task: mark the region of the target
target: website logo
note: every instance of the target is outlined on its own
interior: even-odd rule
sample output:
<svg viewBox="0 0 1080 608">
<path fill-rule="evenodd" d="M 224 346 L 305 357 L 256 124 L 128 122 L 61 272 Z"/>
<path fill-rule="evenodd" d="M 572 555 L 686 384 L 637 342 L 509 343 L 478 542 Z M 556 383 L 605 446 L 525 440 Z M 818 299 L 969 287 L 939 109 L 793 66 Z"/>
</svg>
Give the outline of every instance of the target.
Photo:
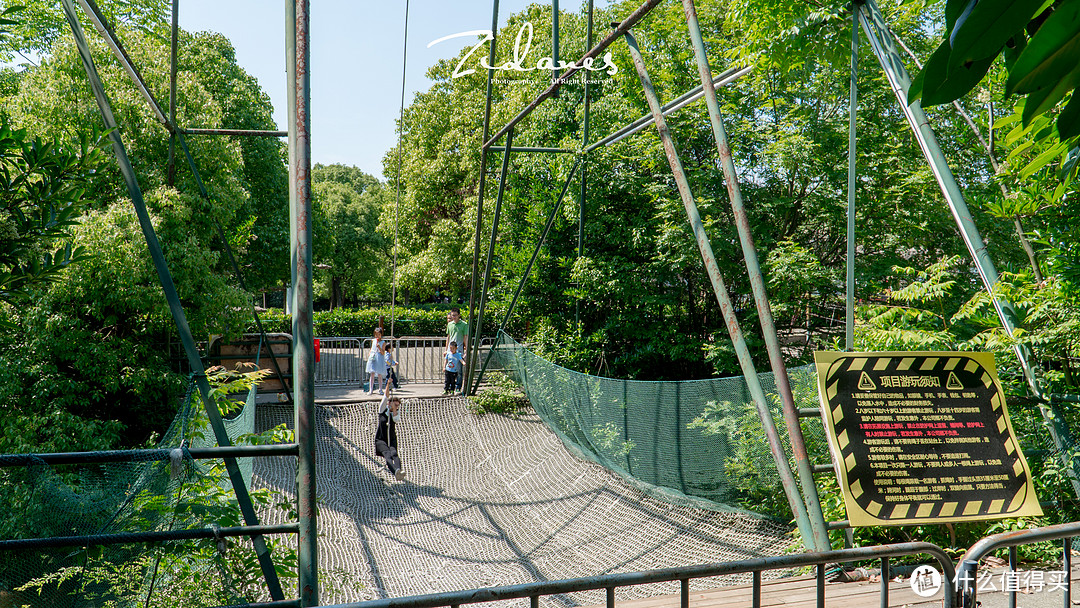
<svg viewBox="0 0 1080 608">
<path fill-rule="evenodd" d="M 913 570 L 910 580 L 910 585 L 914 593 L 921 597 L 932 597 L 942 588 L 942 574 L 935 568 L 928 565 L 922 565 Z"/>
<path fill-rule="evenodd" d="M 550 56 L 541 57 L 531 64 L 528 56 L 531 49 L 534 28 L 530 22 L 524 22 L 520 28 L 515 39 L 512 58 L 497 66 L 489 65 L 487 58 L 481 55 L 477 60 L 481 68 L 488 69 L 522 72 L 565 70 L 569 68 L 577 68 L 594 72 L 603 71 L 612 76 L 618 72 L 618 68 L 613 62 L 611 52 L 604 53 L 599 66 L 593 58 L 586 58 L 579 64 L 575 62 L 566 62 L 560 59 L 556 64 Z M 474 73 L 476 69 L 468 66 L 476 52 L 494 38 L 491 30 L 471 30 L 453 34 L 439 38 L 428 43 L 428 48 L 445 41 L 460 37 L 481 36 L 480 40 L 459 60 L 451 77 L 456 78 Z"/>
</svg>

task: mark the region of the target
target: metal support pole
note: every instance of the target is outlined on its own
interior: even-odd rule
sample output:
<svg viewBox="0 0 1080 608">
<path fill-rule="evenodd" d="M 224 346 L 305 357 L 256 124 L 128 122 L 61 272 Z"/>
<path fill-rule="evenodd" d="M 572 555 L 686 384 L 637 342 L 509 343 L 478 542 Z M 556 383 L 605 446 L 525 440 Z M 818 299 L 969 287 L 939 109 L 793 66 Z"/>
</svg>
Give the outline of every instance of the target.
<svg viewBox="0 0 1080 608">
<path fill-rule="evenodd" d="M 246 536 L 250 537 L 271 534 L 289 534 L 297 532 L 295 523 L 274 525 L 244 526 L 157 531 L 76 536 L 7 540 L 0 541 L 0 551 L 70 547 L 83 548 L 123 544 L 137 544 L 199 539 L 208 539 Z"/>
<path fill-rule="evenodd" d="M 480 170 L 474 239 L 474 251 L 471 278 L 470 301 L 467 313 L 470 317 L 469 327 L 473 337 L 468 339 L 463 374 L 463 389 L 467 389 L 470 385 L 479 347 L 479 333 L 475 331 L 475 319 L 471 318 L 476 305 L 476 294 L 479 271 L 480 241 L 483 223 L 483 206 L 486 183 L 486 173 L 488 148 L 485 144 L 481 147 L 480 162 Z M 489 69 L 486 88 L 486 99 L 483 123 L 483 139 L 487 141 L 490 129 L 494 69 Z M 495 66 L 495 60 L 498 26 L 499 0 L 492 0 L 492 22 L 491 27 L 492 37 L 489 47 L 488 66 Z"/>
<path fill-rule="evenodd" d="M 1072 608 L 1071 582 L 1072 578 L 1071 574 L 1072 570 L 1071 549 L 1071 537 L 1067 537 L 1063 539 L 1063 553 L 1062 572 L 1069 573 L 1066 577 L 1066 583 L 1064 591 L 1064 600 L 1063 605 Z"/>
<path fill-rule="evenodd" d="M 78 0 L 84 12 L 106 42 L 140 94 L 145 100 L 158 121 L 170 129 L 174 128 L 157 101 L 149 89 L 137 68 L 127 54 L 119 40 L 96 4 L 94 0 Z"/>
<path fill-rule="evenodd" d="M 582 144 L 583 152 L 581 162 L 581 174 L 580 178 L 578 235 L 577 246 L 577 257 L 582 258 L 584 251 L 584 226 L 585 206 L 587 191 L 587 167 L 588 153 L 586 149 L 589 138 L 589 128 L 591 101 L 590 94 L 590 78 L 586 78 L 584 86 Z M 586 48 L 590 48 L 593 43 L 593 16 L 594 0 L 588 0 L 587 11 Z M 581 331 L 580 306 L 580 298 L 575 298 L 575 325 L 577 330 Z"/>
<path fill-rule="evenodd" d="M 947 202 L 981 279 L 989 295 L 1004 329 L 1009 336 L 1014 336 L 1018 317 L 1011 303 L 1004 299 L 997 288 L 999 276 L 948 164 L 918 100 L 907 104 L 908 91 L 911 82 L 884 18 L 873 0 L 865 0 L 865 10 L 858 13 L 860 23 L 882 68 L 885 73 Z M 1057 424 L 1057 420 L 1063 419 L 1063 412 L 1056 412 L 1055 402 L 1043 390 L 1030 362 L 1031 353 L 1025 344 L 1017 343 L 1014 350 L 1030 389 L 1039 398 L 1049 402 L 1049 408 L 1041 408 L 1047 428 L 1057 446 L 1062 449 L 1063 458 L 1075 494 L 1080 497 L 1080 463 L 1070 462 L 1065 448 L 1073 444 L 1071 434 L 1066 426 Z"/>
<path fill-rule="evenodd" d="M 532 255 L 521 278 L 499 328 L 498 333 L 503 332 L 511 317 L 521 292 L 529 277 L 534 263 L 557 216 L 575 173 L 577 166 L 582 160 L 578 158 L 568 173 L 567 179 L 555 205 L 550 214 Z M 476 385 L 479 385 L 495 350 L 491 349 L 486 357 L 477 377 Z"/>
<path fill-rule="evenodd" d="M 297 503 L 299 523 L 298 552 L 298 583 L 300 606 L 317 606 L 319 602 L 317 528 L 314 397 L 314 351 L 312 285 L 312 216 L 310 174 L 311 160 L 310 121 L 309 0 L 291 0 L 288 27 L 292 34 L 291 82 L 293 91 L 289 125 L 290 141 L 290 215 L 295 219 L 295 240 L 292 245 L 294 304 L 292 317 L 293 341 L 293 375 L 295 399 L 295 425 L 296 441 L 300 449 L 297 465 Z"/>
<path fill-rule="evenodd" d="M 198 352 L 148 212 L 132 165 L 128 157 L 116 121 L 78 18 L 73 0 L 62 0 L 63 9 L 74 37 L 92 90 L 109 137 L 150 254 L 192 370 L 203 370 L 202 362 Z M 225 429 L 217 403 L 213 396 L 205 374 L 200 373 L 196 379 L 210 423 L 219 446 L 228 446 L 232 443 Z M 224 462 L 246 524 L 250 526 L 259 525 L 245 482 L 234 457 L 226 457 Z M 262 536 L 253 536 L 252 541 L 273 599 L 283 599 L 280 583 L 269 551 Z"/>
<path fill-rule="evenodd" d="M 552 19 L 551 23 L 552 41 L 552 63 L 553 67 L 552 80 L 559 78 L 558 64 L 559 65 L 559 0 L 552 0 Z"/>
<path fill-rule="evenodd" d="M 510 150 L 515 153 L 519 152 L 548 153 L 555 153 L 576 154 L 580 151 L 576 149 L 564 148 L 540 147 L 515 147 Z"/>
<path fill-rule="evenodd" d="M 819 552 L 830 549 L 827 527 L 822 511 L 810 460 L 805 446 L 797 409 L 791 389 L 787 371 L 774 323 L 763 276 L 761 271 L 728 140 L 724 127 L 693 0 L 682 0 L 712 128 L 743 253 L 744 263 L 749 275 L 760 323 L 776 385 L 780 398 L 789 438 L 813 532 L 813 540 L 807 544 Z"/>
<path fill-rule="evenodd" d="M 648 74 L 636 41 L 630 33 L 626 32 L 625 37 L 671 168 L 716 297 L 723 315 L 747 385 L 757 409 L 789 503 L 801 534 L 809 547 L 815 537 L 799 487 L 792 474 L 784 451 L 748 348 L 743 337 L 730 297 L 719 270 L 718 265 L 679 158 L 661 110 L 661 106 Z"/>
<path fill-rule="evenodd" d="M 848 177 L 847 242 L 846 277 L 845 349 L 848 353 L 854 350 L 855 256 L 856 186 L 856 140 L 857 118 L 857 76 L 858 54 L 858 23 L 860 6 L 856 1 L 853 5 L 852 27 L 849 114 Z"/>
<path fill-rule="evenodd" d="M 21 454 L 0 454 L 0 468 L 19 466 L 25 467 L 29 466 L 48 465 L 162 461 L 173 459 L 174 449 L 162 448 L 154 449 L 118 450 L 83 452 Z M 296 444 L 270 444 L 268 445 L 249 445 L 182 449 L 183 457 L 194 459 L 237 457 L 272 456 L 279 455 L 294 456 L 298 453 Z"/>
<path fill-rule="evenodd" d="M 882 557 L 880 568 L 880 583 L 879 602 L 880 608 L 889 608 L 889 583 L 891 579 L 890 572 L 890 561 L 889 557 Z M 943 584 L 951 584 L 951 581 L 943 581 Z"/>
<path fill-rule="evenodd" d="M 238 129 L 216 128 L 186 128 L 181 130 L 186 134 L 195 135 L 229 135 L 234 136 L 265 137 L 280 138 L 289 136 L 288 131 L 267 130 L 257 129 Z"/>
<path fill-rule="evenodd" d="M 497 238 L 502 203 L 509 166 L 510 153 L 514 132 L 512 128 L 507 134 L 505 148 L 503 155 L 498 192 L 496 200 L 484 272 L 483 286 L 480 295 L 480 304 L 476 319 L 474 339 L 470 341 L 470 347 L 475 356 L 478 357 L 479 349 L 479 341 L 482 335 L 482 327 L 493 261 L 495 243 Z M 480 374 L 476 376 L 475 384 L 472 383 L 472 369 L 468 378 L 470 384 L 463 385 L 463 391 L 468 394 L 475 394 L 480 381 Z"/>
<path fill-rule="evenodd" d="M 589 146 L 585 148 L 585 152 L 589 152 L 603 146 L 614 143 L 647 127 L 652 123 L 652 114 L 646 114 Z M 701 98 L 704 94 L 702 84 L 698 86 L 662 106 L 662 112 L 666 116 L 688 105 Z M 730 68 L 714 78 L 713 82 L 715 86 L 724 86 L 753 71 L 751 67 L 745 68 Z"/>
<path fill-rule="evenodd" d="M 179 0 L 172 0 L 171 29 L 170 72 L 170 98 L 169 117 L 171 124 L 176 125 L 177 86 L 178 54 L 178 37 L 179 27 L 178 22 Z M 171 188 L 175 183 L 175 156 L 176 134 L 174 130 L 170 130 L 167 172 L 167 183 Z"/>
</svg>

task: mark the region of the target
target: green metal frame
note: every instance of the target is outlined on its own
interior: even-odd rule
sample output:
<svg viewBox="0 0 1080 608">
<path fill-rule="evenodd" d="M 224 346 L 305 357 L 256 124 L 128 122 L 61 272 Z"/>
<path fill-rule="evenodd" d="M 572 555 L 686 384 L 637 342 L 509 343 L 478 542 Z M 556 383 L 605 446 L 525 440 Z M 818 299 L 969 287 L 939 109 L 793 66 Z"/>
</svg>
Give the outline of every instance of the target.
<svg viewBox="0 0 1080 608">
<path fill-rule="evenodd" d="M 575 65 L 582 65 L 585 58 L 596 57 L 619 37 L 626 37 L 651 108 L 651 116 L 644 117 L 595 144 L 588 145 L 588 90 L 583 128 L 582 157 L 597 147 L 617 140 L 648 125 L 650 121 L 657 125 L 686 209 L 747 382 L 763 423 L 792 510 L 807 545 L 819 550 L 828 549 L 828 527 L 824 520 L 804 442 L 765 291 L 731 159 L 727 154 L 724 170 L 743 248 L 745 262 L 750 273 L 763 331 L 784 406 L 784 414 L 799 475 L 797 482 L 789 469 L 787 456 L 768 409 L 767 402 L 717 265 L 664 120 L 663 115 L 704 95 L 709 103 L 711 121 L 719 151 L 728 148 L 715 96 L 715 82 L 737 77 L 746 71 L 729 71 L 714 81 L 706 59 L 692 1 L 686 0 L 684 5 L 703 85 L 663 107 L 659 104 L 629 30 L 658 4 L 660 0 L 648 0 L 622 21 L 614 25 L 614 31 L 596 46 L 591 48 Z M 496 214 L 492 227 L 478 313 L 472 325 L 465 384 L 466 392 L 475 392 L 488 362 L 473 378 L 482 329 L 487 288 L 489 284 L 494 243 L 497 237 L 498 211 L 507 175 L 512 133 L 515 126 L 545 100 L 555 95 L 562 83 L 567 81 L 579 68 L 571 67 L 496 133 L 489 137 L 492 71 L 490 69 L 484 133 L 485 140 L 481 150 L 481 166 L 486 168 L 486 155 L 489 148 L 506 135 Z M 470 311 L 474 309 L 479 262 L 479 244 L 486 171 L 481 172 Z M 578 254 L 582 256 L 584 247 L 584 206 L 586 198 L 586 162 L 582 162 Z M 489 52 L 489 65 L 494 65 L 495 43 L 493 39 Z M 497 0 L 494 4 L 492 32 L 497 30 Z M 590 34 L 592 17 L 590 4 Z"/>
<path fill-rule="evenodd" d="M 169 112 L 167 117 L 93 0 L 77 0 L 85 14 L 99 31 L 160 123 L 169 131 L 168 183 L 175 180 L 175 148 L 179 142 L 203 197 L 210 200 L 184 138 L 183 134 L 289 137 L 290 165 L 290 210 L 292 246 L 293 287 L 297 309 L 294 319 L 293 379 L 296 392 L 297 479 L 299 523 L 295 526 L 299 540 L 299 606 L 318 605 L 317 552 L 314 452 L 314 364 L 311 283 L 310 181 L 310 139 L 308 65 L 308 0 L 288 1 L 287 43 L 290 61 L 290 124 L 288 132 L 238 129 L 182 129 L 175 124 L 179 0 L 173 0 Z M 75 8 L 75 0 L 62 0 L 65 15 L 75 38 L 83 64 L 119 164 L 191 368 L 195 375 L 218 445 L 227 448 L 231 445 L 214 401 L 198 353 L 146 209 L 141 192 L 103 86 L 96 69 Z M 278 603 L 285 598 L 269 551 L 261 534 L 254 508 L 234 456 L 226 450 L 224 460 L 247 528 L 257 531 L 251 536 L 271 597 Z M 239 282 L 243 285 L 243 279 L 219 223 L 217 229 Z M 260 334 L 266 335 L 254 306 L 253 312 Z M 271 357 L 276 373 L 283 378 L 275 357 Z"/>
</svg>

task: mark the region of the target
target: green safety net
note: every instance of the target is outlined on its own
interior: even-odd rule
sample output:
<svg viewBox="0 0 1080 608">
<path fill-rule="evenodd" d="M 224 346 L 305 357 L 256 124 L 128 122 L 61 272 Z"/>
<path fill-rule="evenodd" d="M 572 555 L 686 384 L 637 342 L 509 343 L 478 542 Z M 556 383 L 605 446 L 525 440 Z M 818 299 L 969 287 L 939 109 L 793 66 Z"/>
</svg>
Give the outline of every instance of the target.
<svg viewBox="0 0 1080 608">
<path fill-rule="evenodd" d="M 593 376 L 566 369 L 537 356 L 502 331 L 493 347 L 489 368 L 503 371 L 522 387 L 537 413 L 573 453 L 604 466 L 645 491 L 677 503 L 719 510 L 743 510 L 742 504 L 785 503 L 775 464 L 745 380 L 741 376 L 687 381 L 633 381 Z M 797 408 L 819 407 L 813 365 L 788 369 Z M 758 374 L 784 445 L 788 444 L 778 395 L 771 372 Z M 803 423 L 808 449 L 821 462 L 827 462 L 827 450 L 822 425 L 816 420 Z"/>
<path fill-rule="evenodd" d="M 535 354 L 501 331 L 493 347 L 488 370 L 500 370 L 521 386 L 540 418 L 559 436 L 568 449 L 584 459 L 598 463 L 644 491 L 674 503 L 718 510 L 747 510 L 788 520 L 790 512 L 760 420 L 743 376 L 698 380 L 657 382 L 613 379 L 582 374 L 559 366 Z M 1037 477 L 1046 469 L 1052 474 L 1059 466 L 1063 451 L 1055 445 L 1036 402 L 1023 400 L 1010 404 L 1010 413 L 1020 442 Z M 788 368 L 791 388 L 798 408 L 820 408 L 814 365 Z M 801 419 L 804 439 L 812 464 L 831 464 L 831 460 L 822 421 L 817 416 Z M 773 374 L 761 372 L 758 376 L 783 445 L 790 455 L 789 442 Z M 1065 482 L 1043 486 L 1043 500 L 1075 501 Z M 1060 424 L 1068 431 L 1077 423 L 1068 419 Z"/>
<path fill-rule="evenodd" d="M 51 465 L 32 457 L 29 466 L 0 467 L 0 505 L 16 516 L 3 518 L 0 540 L 117 534 L 233 526 L 240 525 L 235 496 L 221 460 L 193 460 L 184 448 L 215 446 L 214 436 L 192 380 L 176 417 L 156 447 L 174 450 L 172 460 L 99 464 Z M 0 549 L 0 607 L 76 608 L 106 606 L 211 606 L 242 603 L 253 581 L 235 580 L 229 563 L 237 558 L 231 551 L 242 551 L 255 558 L 247 539 L 207 540 L 131 543 L 81 547 Z M 231 439 L 254 433 L 254 388 L 247 396 L 245 406 L 224 421 Z M 238 460 L 245 480 L 250 482 L 252 466 L 250 457 Z M 179 584 L 194 577 L 205 577 L 206 585 Z M 266 586 L 261 579 L 253 583 Z"/>
</svg>

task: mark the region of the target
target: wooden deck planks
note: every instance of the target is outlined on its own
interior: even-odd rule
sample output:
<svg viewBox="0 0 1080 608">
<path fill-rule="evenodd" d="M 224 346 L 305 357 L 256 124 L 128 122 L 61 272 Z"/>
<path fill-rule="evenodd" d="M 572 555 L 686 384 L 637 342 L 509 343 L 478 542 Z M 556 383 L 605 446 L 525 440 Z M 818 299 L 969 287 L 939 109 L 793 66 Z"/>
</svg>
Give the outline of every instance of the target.
<svg viewBox="0 0 1080 608">
<path fill-rule="evenodd" d="M 813 608 L 817 607 L 816 594 L 816 577 L 811 575 L 762 581 L 762 608 Z M 825 587 L 826 605 L 830 608 L 866 608 L 880 605 L 881 582 L 857 582 L 853 583 L 827 583 Z M 738 585 L 706 591 L 690 592 L 690 608 L 734 608 L 752 605 L 752 585 Z M 889 605 L 897 607 L 929 601 L 916 595 L 906 582 L 889 582 Z M 619 608 L 680 608 L 680 596 L 676 594 L 616 603 Z"/>
</svg>

